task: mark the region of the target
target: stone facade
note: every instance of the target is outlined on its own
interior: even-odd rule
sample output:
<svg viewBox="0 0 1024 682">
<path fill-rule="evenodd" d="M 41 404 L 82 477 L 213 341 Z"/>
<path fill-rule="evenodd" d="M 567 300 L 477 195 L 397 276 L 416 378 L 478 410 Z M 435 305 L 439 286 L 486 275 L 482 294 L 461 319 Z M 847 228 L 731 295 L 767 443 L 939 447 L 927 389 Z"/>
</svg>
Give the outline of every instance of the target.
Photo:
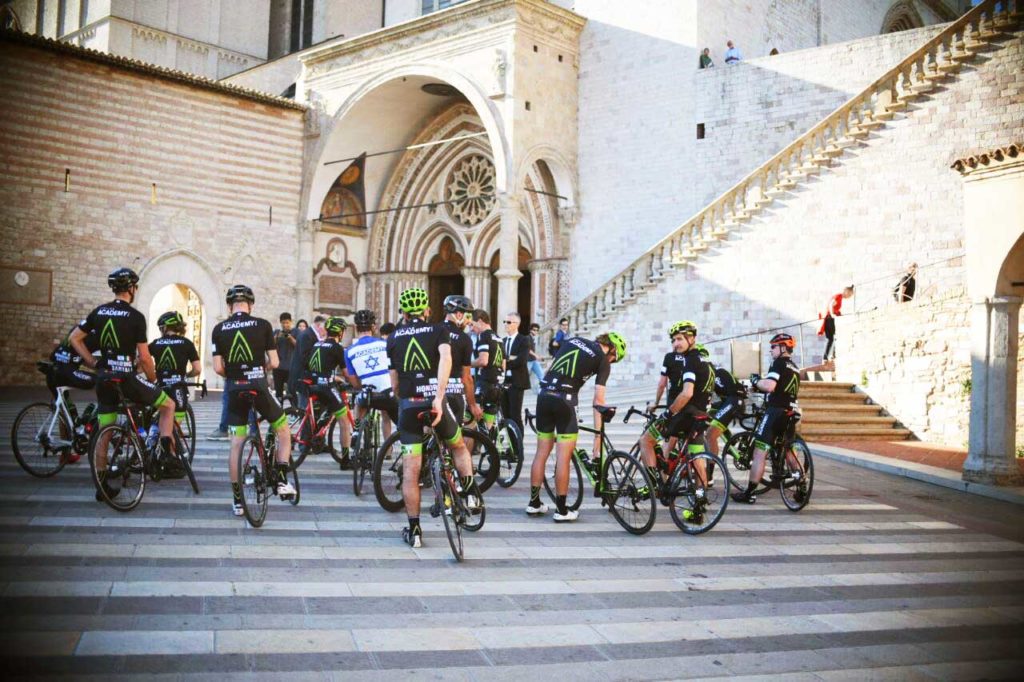
<svg viewBox="0 0 1024 682">
<path fill-rule="evenodd" d="M 149 318 L 165 311 L 149 311 L 148 302 L 166 285 L 180 283 L 194 289 L 203 301 L 206 336 L 225 311 L 223 291 L 238 280 L 252 285 L 257 294 L 257 313 L 270 317 L 295 306 L 295 246 L 303 156 L 303 111 L 293 104 L 271 103 L 176 81 L 141 69 L 5 39 L 0 46 L 0 86 L 5 94 L 5 114 L 0 120 L 0 229 L 11 238 L 3 253 L 5 302 L 18 294 L 17 272 L 28 272 L 30 284 L 44 277 L 52 284 L 46 300 L 0 304 L 0 315 L 20 333 L 6 336 L 1 348 L 8 361 L 0 371 L 0 385 L 37 383 L 33 361 L 45 357 L 53 342 L 94 306 L 111 297 L 104 278 L 117 266 L 130 266 L 142 275 L 137 305 Z M 206 378 L 215 384 L 206 353 Z"/>
</svg>

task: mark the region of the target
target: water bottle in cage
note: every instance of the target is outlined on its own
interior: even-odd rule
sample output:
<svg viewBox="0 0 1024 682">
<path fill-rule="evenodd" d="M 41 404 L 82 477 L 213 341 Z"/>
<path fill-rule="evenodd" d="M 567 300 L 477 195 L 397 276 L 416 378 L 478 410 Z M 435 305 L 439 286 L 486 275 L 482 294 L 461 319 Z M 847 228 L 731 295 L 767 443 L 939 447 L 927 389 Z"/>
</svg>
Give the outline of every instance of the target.
<svg viewBox="0 0 1024 682">
<path fill-rule="evenodd" d="M 160 433 L 158 423 L 153 423 L 150 427 L 147 435 L 145 441 L 147 449 L 153 449 L 159 440 Z"/>
</svg>

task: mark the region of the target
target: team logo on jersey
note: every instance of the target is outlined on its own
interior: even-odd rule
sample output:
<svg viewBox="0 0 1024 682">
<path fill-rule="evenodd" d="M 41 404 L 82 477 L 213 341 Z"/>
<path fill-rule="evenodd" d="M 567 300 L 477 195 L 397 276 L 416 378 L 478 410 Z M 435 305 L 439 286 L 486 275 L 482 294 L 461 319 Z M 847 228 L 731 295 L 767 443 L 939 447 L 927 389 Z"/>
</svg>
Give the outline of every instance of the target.
<svg viewBox="0 0 1024 682">
<path fill-rule="evenodd" d="M 114 327 L 112 319 L 108 319 L 101 332 L 100 339 L 100 345 L 102 348 L 117 349 L 119 346 L 119 340 Z"/>
<path fill-rule="evenodd" d="M 411 338 L 408 346 L 407 346 L 403 361 L 403 372 L 425 371 L 430 369 L 430 363 L 424 351 L 415 338 Z"/>
<path fill-rule="evenodd" d="M 565 376 L 572 377 L 576 377 L 576 366 L 580 350 L 576 349 L 558 358 L 549 370 L 557 372 Z"/>
<path fill-rule="evenodd" d="M 160 357 L 157 368 L 159 369 L 173 371 L 177 370 L 176 360 L 172 351 L 171 347 L 167 346 L 166 345 Z"/>
<path fill-rule="evenodd" d="M 320 348 L 316 348 L 315 352 L 312 355 L 308 363 L 308 367 L 311 372 L 320 373 L 322 365 Z"/>
<path fill-rule="evenodd" d="M 785 393 L 795 396 L 797 395 L 800 383 L 799 375 L 793 375 L 784 390 Z"/>
<path fill-rule="evenodd" d="M 379 365 L 379 357 L 372 355 L 367 357 L 364 364 L 367 369 L 371 370 L 375 370 Z"/>
<path fill-rule="evenodd" d="M 712 392 L 715 384 L 715 374 L 712 368 L 709 374 L 708 379 L 703 389 L 703 393 L 708 394 Z"/>
<path fill-rule="evenodd" d="M 496 351 L 494 356 L 494 360 L 491 364 L 494 366 L 500 366 L 504 361 L 503 350 L 501 342 L 495 344 Z"/>
<path fill-rule="evenodd" d="M 254 358 L 250 347 L 241 331 L 237 331 L 232 342 L 228 357 L 228 361 L 233 363 L 252 362 Z"/>
</svg>

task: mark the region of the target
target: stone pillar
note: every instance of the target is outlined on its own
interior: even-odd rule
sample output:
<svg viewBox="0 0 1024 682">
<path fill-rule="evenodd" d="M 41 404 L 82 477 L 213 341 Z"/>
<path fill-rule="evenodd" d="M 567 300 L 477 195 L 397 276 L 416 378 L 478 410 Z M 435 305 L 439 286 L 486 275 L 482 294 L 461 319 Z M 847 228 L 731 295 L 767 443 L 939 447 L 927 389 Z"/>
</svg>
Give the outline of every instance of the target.
<svg viewBox="0 0 1024 682">
<path fill-rule="evenodd" d="M 315 288 L 313 279 L 315 234 L 317 230 L 317 221 L 311 220 L 306 220 L 298 226 L 298 254 L 297 273 L 295 290 L 296 296 L 296 319 L 303 317 L 309 318 L 314 308 L 315 302 Z"/>
<path fill-rule="evenodd" d="M 527 264 L 532 277 L 532 288 L 534 300 L 534 321 L 538 322 L 543 327 L 555 321 L 560 309 L 561 270 L 566 266 L 566 258 L 549 258 L 538 260 L 532 260 Z"/>
<path fill-rule="evenodd" d="M 1022 297 L 993 297 L 973 304 L 971 314 L 972 368 L 968 457 L 964 464 L 963 480 L 997 485 L 1022 485 L 1024 481 L 1015 459 L 1016 380 L 1018 345 L 1018 323 Z"/>
<path fill-rule="evenodd" d="M 519 200 L 514 194 L 499 191 L 498 198 L 501 221 L 500 238 L 499 268 L 494 275 L 498 281 L 498 310 L 494 312 L 500 316 L 516 310 L 517 304 L 517 281 L 522 275 L 518 268 L 519 227 Z"/>
<path fill-rule="evenodd" d="M 475 267 L 465 266 L 461 269 L 464 280 L 464 287 L 465 295 L 470 298 L 476 308 L 487 309 L 489 305 L 491 275 L 488 267 Z"/>
</svg>

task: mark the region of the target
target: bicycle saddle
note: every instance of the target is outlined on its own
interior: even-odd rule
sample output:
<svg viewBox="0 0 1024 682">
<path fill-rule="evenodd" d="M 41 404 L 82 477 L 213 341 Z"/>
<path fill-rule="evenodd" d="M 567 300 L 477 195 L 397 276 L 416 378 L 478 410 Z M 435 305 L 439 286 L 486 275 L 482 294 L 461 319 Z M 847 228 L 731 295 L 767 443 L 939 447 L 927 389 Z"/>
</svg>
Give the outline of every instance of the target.
<svg viewBox="0 0 1024 682">
<path fill-rule="evenodd" d="M 39 371 L 44 374 L 48 374 L 53 366 L 51 362 L 45 361 L 37 361 L 36 366 Z"/>
<path fill-rule="evenodd" d="M 612 421 L 616 413 L 616 407 L 612 406 L 595 406 L 595 410 L 601 415 L 603 421 L 608 422 Z"/>
<path fill-rule="evenodd" d="M 417 419 L 422 423 L 428 425 L 432 423 L 434 418 L 436 417 L 436 413 L 432 410 L 426 410 L 417 414 Z"/>
</svg>

